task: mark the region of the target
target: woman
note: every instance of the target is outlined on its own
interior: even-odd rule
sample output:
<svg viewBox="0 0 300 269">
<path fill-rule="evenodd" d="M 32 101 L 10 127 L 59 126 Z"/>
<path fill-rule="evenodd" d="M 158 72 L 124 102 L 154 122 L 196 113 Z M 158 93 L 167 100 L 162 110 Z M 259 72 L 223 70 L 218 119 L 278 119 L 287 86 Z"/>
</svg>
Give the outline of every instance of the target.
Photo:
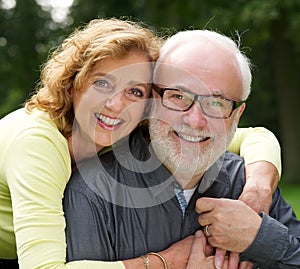
<svg viewBox="0 0 300 269">
<path fill-rule="evenodd" d="M 92 261 L 78 261 L 66 264 L 65 259 L 66 248 L 64 228 L 65 224 L 62 207 L 63 193 L 71 172 L 82 159 L 89 157 L 126 135 L 135 128 L 143 114 L 147 99 L 150 95 L 151 63 L 158 58 L 161 41 L 153 32 L 133 22 L 110 19 L 104 20 L 92 20 L 86 27 L 76 31 L 63 42 L 62 46 L 55 51 L 42 70 L 40 84 L 35 95 L 33 95 L 23 108 L 11 113 L 0 121 L 1 139 L 0 168 L 0 260 L 4 268 L 17 266 L 17 257 L 21 268 L 124 268 L 123 262 L 108 263 Z M 173 263 L 180 267 L 180 262 L 187 261 L 192 240 L 188 238 L 165 251 L 166 256 L 173 257 Z M 144 269 L 143 261 L 138 258 L 132 262 Z"/>
</svg>

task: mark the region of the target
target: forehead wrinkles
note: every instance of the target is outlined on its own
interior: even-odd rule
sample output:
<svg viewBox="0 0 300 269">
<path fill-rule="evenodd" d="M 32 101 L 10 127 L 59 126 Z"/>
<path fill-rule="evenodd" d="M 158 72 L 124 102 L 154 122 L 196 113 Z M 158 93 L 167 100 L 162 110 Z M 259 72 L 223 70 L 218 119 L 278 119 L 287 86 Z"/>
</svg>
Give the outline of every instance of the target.
<svg viewBox="0 0 300 269">
<path fill-rule="evenodd" d="M 204 82 L 200 80 L 197 76 L 187 70 L 183 68 L 179 65 L 171 64 L 159 63 L 155 71 L 154 76 L 153 82 L 158 85 L 168 87 L 172 87 L 186 89 L 191 89 L 206 88 Z"/>
</svg>

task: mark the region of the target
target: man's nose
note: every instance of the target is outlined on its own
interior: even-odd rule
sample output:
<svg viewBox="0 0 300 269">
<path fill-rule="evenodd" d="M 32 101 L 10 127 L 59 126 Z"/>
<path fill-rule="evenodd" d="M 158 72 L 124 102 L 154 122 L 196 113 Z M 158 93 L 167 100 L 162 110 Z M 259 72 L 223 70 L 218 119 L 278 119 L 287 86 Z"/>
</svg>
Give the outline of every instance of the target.
<svg viewBox="0 0 300 269">
<path fill-rule="evenodd" d="M 207 117 L 203 112 L 199 102 L 197 101 L 196 101 L 189 110 L 184 113 L 183 118 L 183 122 L 187 124 L 191 127 L 195 129 L 205 127 L 203 126 L 207 125 Z"/>
</svg>

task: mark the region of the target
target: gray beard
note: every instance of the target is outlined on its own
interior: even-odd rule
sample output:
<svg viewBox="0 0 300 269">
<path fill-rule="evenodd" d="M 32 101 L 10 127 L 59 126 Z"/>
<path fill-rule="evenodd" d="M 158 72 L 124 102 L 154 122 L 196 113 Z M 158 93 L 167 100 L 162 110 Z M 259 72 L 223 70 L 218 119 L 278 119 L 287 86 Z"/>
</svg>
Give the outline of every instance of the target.
<svg viewBox="0 0 300 269">
<path fill-rule="evenodd" d="M 184 145 L 178 145 L 177 141 L 181 141 L 179 139 L 175 141 L 172 137 L 168 135 L 170 131 L 179 130 L 175 128 L 182 128 L 163 124 L 163 122 L 156 118 L 151 118 L 149 121 L 149 129 L 152 147 L 158 158 L 177 179 L 178 175 L 186 184 L 194 177 L 197 176 L 201 177 L 226 150 L 230 143 L 235 133 L 238 121 L 238 114 L 233 123 L 232 128 L 224 134 L 220 135 L 210 134 L 212 141 L 211 146 L 199 147 L 198 143 L 182 146 Z M 195 131 L 191 132 L 195 134 Z M 204 132 L 203 136 L 205 136 Z"/>
</svg>

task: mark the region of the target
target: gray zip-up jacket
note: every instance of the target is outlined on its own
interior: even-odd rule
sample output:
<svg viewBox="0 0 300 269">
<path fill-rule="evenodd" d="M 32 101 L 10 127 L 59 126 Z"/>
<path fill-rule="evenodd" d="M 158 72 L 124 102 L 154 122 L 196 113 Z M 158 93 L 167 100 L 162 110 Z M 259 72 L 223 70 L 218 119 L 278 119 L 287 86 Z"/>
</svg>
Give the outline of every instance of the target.
<svg viewBox="0 0 300 269">
<path fill-rule="evenodd" d="M 83 163 L 73 175 L 65 191 L 64 207 L 67 224 L 66 232 L 67 242 L 67 256 L 69 261 L 85 259 L 102 260 L 122 260 L 137 257 L 151 251 L 157 252 L 167 248 L 173 243 L 189 235 L 194 234 L 196 230 L 202 229 L 198 222 L 198 215 L 195 211 L 196 200 L 200 197 L 213 197 L 238 199 L 245 183 L 244 164 L 243 159 L 236 155 L 226 152 L 206 173 L 201 180 L 188 205 L 183 217 L 174 189 L 180 186 L 165 167 L 158 160 L 152 152 L 142 131 L 138 129 L 120 142 L 110 151 L 101 156 L 90 159 Z M 245 252 L 240 255 L 241 260 L 250 260 L 255 264 L 254 268 L 269 268 L 273 269 L 300 268 L 300 222 L 296 217 L 291 207 L 286 203 L 277 189 L 273 196 L 273 200 L 269 215 L 262 214 L 263 221 L 257 236 L 252 244 Z"/>
</svg>

